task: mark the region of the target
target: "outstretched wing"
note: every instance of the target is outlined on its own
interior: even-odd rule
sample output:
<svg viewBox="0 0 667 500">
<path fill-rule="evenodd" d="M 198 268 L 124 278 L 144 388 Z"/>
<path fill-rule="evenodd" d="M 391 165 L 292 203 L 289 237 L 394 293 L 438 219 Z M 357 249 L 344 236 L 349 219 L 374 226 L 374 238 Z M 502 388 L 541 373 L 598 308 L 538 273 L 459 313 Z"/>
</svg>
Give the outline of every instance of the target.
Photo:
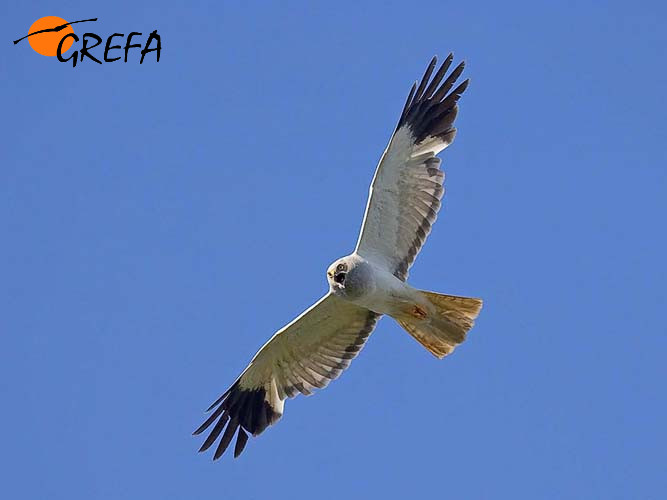
<svg viewBox="0 0 667 500">
<path fill-rule="evenodd" d="M 450 54 L 429 83 L 430 78 L 436 65 L 436 57 L 432 59 L 418 87 L 416 82 L 412 87 L 395 131 L 378 165 L 371 185 L 369 198 L 356 250 L 359 255 L 385 265 L 388 270 L 401 280 L 407 279 L 409 269 L 426 239 L 437 216 L 443 194 L 444 173 L 440 169 L 440 159 L 434 156 L 453 142 L 456 130 L 453 126 L 458 110 L 457 101 L 468 85 L 468 79 L 449 92 L 463 71 L 464 63 L 460 64 L 444 79 L 454 57 Z"/>
<path fill-rule="evenodd" d="M 255 436 L 282 417 L 284 400 L 295 396 L 299 393 L 310 395 L 314 389 L 325 387 L 331 380 L 335 380 L 362 348 L 373 329 L 380 315 L 329 294 L 327 294 L 293 321 L 276 333 L 258 352 L 233 385 L 207 409 L 213 413 L 193 434 L 198 435 L 216 422 L 199 451 L 205 451 L 223 434 L 214 455 L 214 460 L 219 458 L 229 445 L 234 435 L 238 431 L 234 454 L 235 458 L 242 452 L 248 438 L 247 432 Z"/>
</svg>

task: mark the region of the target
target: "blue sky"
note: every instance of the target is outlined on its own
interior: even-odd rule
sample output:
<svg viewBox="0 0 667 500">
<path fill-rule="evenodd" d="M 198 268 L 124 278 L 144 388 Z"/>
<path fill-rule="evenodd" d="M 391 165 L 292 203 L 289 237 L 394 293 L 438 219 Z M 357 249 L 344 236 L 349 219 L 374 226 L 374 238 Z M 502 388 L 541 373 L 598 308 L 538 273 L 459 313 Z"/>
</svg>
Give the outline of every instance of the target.
<svg viewBox="0 0 667 500">
<path fill-rule="evenodd" d="M 2 112 L 0 160 L 0 355 L 3 493 L 7 498 L 94 499 L 141 498 L 548 498 L 661 498 L 666 490 L 665 308 L 667 191 L 664 51 L 666 7 L 658 2 L 571 2 L 549 7 L 533 2 L 332 3 L 153 2 L 33 2 L 4 5 L 5 42 L 0 61 Z M 266 338 L 326 292 L 326 265 L 354 248 L 373 170 L 395 124 L 411 82 L 420 77 L 432 54 L 466 59 L 471 84 L 461 103 L 457 141 L 442 154 L 447 191 L 441 215 L 410 276 L 414 287 L 485 298 L 485 307 L 470 337 L 451 357 L 439 362 L 386 317 L 342 378 L 315 396 L 287 401 L 284 419 L 248 445 L 240 460 L 196 454 L 201 441 L 189 435 L 202 421 L 204 409 L 229 385 Z M 64 64 L 33 52 L 26 41 L 12 45 L 39 16 L 100 20 L 74 29 L 109 34 L 159 30 L 163 47 L 159 64 L 151 54 L 141 66 L 136 51 L 129 62 Z"/>
</svg>

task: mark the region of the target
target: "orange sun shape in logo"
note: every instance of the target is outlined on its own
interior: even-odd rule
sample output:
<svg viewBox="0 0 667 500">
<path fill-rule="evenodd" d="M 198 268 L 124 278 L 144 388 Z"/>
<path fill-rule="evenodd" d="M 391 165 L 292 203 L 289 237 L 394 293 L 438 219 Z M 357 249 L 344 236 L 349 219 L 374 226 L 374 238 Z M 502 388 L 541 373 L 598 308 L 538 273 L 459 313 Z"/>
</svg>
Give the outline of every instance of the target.
<svg viewBox="0 0 667 500">
<path fill-rule="evenodd" d="M 69 25 L 58 31 L 49 31 L 33 35 L 28 38 L 31 47 L 40 54 L 46 56 L 56 56 L 58 46 L 62 38 L 68 34 L 74 33 L 73 28 Z M 29 34 L 43 30 L 52 29 L 67 24 L 66 20 L 56 16 L 46 16 L 35 21 L 31 26 L 29 30 Z M 73 44 L 73 38 L 69 37 L 62 45 L 61 53 L 65 53 Z"/>
</svg>

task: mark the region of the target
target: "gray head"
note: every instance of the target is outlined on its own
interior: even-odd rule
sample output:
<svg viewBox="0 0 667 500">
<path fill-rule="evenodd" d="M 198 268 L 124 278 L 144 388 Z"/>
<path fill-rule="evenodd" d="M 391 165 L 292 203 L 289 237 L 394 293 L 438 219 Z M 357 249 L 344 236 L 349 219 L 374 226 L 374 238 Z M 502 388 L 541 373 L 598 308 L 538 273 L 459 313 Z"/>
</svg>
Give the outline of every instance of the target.
<svg viewBox="0 0 667 500">
<path fill-rule="evenodd" d="M 330 265 L 327 271 L 327 279 L 332 293 L 345 298 L 357 298 L 368 292 L 372 284 L 371 270 L 368 264 L 361 258 L 354 254 L 339 259 Z"/>
</svg>

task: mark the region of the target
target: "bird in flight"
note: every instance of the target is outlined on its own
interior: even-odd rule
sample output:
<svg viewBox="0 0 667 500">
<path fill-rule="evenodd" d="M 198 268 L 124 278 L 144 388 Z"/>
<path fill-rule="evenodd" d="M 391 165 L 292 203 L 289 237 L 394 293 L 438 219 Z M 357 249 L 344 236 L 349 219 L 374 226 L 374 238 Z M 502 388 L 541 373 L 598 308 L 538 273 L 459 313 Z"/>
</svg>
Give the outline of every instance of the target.
<svg viewBox="0 0 667 500">
<path fill-rule="evenodd" d="M 193 434 L 197 435 L 214 425 L 199 451 L 207 451 L 222 434 L 213 457 L 215 461 L 223 454 L 236 434 L 234 456 L 238 457 L 245 447 L 250 433 L 255 437 L 282 417 L 285 400 L 300 394 L 309 395 L 338 377 L 358 354 L 382 315 L 390 316 L 433 355 L 442 359 L 464 340 L 482 306 L 482 300 L 418 290 L 406 283 L 409 269 L 429 234 L 441 205 L 444 178 L 440 159 L 435 156 L 453 142 L 456 132 L 454 122 L 458 112 L 457 102 L 468 85 L 468 79 L 451 90 L 464 68 L 463 61 L 445 78 L 453 59 L 451 53 L 430 79 L 436 67 L 436 56 L 431 60 L 420 83 L 413 84 L 395 130 L 374 174 L 360 234 L 354 252 L 331 263 L 327 271 L 329 292 L 294 320 L 280 330 L 261 348 L 238 378 L 206 411 L 212 413 Z"/>
</svg>

